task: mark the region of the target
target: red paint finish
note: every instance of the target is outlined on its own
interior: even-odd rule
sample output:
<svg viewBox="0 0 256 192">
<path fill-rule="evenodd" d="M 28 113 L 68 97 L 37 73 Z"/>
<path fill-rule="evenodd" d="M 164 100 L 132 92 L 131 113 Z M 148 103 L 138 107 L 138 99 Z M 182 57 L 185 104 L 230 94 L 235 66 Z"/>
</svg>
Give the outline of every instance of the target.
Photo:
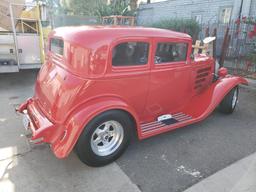
<svg viewBox="0 0 256 192">
<path fill-rule="evenodd" d="M 48 50 L 46 63 L 42 67 L 36 81 L 34 96 L 22 104 L 17 110 L 22 113 L 26 111 L 31 120 L 32 140 L 40 139 L 44 142 L 49 143 L 55 155 L 60 158 L 66 157 L 73 148 L 79 136 L 89 121 L 99 114 L 105 111 L 115 109 L 123 110 L 133 118 L 139 139 L 143 139 L 202 120 L 210 114 L 232 88 L 241 83 L 246 84 L 246 80 L 240 77 L 234 77 L 224 74 L 225 70 L 220 70 L 220 78 L 213 83 L 214 60 L 206 55 L 198 55 L 191 61 L 190 56 L 192 49 L 192 41 L 189 35 L 168 30 L 134 27 L 104 27 L 100 26 L 92 27 L 68 27 L 56 29 L 50 34 L 49 39 L 58 38 L 64 41 L 63 56 Z M 139 42 L 145 42 L 149 44 L 149 52 L 148 61 L 146 65 L 116 67 L 112 66 L 112 49 L 118 44 L 124 42 Z M 159 42 L 175 43 L 179 42 L 188 44 L 186 60 L 161 64 L 155 64 L 155 53 Z M 181 119 L 187 120 L 163 127 L 157 123 L 158 128 L 148 128 L 147 123 L 156 121 L 157 117 L 166 114 L 174 114 Z"/>
<path fill-rule="evenodd" d="M 228 73 L 227 69 L 223 67 L 219 69 L 218 74 L 219 77 L 225 77 Z"/>
<path fill-rule="evenodd" d="M 186 121 L 182 121 L 178 123 L 156 130 L 147 134 L 143 135 L 143 139 L 172 130 L 191 124 L 201 121 L 210 115 L 210 114 L 219 104 L 228 92 L 233 88 L 239 84 L 247 84 L 248 82 L 244 79 L 240 77 L 235 77 L 229 76 L 229 77 L 217 80 L 217 81 L 213 83 L 199 95 L 192 97 L 188 104 L 184 106 L 184 108 L 180 110 L 185 114 L 194 118 L 192 118 Z"/>
</svg>

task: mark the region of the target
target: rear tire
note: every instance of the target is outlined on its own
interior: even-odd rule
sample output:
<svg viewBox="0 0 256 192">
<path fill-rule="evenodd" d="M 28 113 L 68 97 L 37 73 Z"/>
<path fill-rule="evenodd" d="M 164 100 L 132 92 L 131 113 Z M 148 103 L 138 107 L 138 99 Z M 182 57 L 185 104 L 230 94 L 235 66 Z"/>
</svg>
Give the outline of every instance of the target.
<svg viewBox="0 0 256 192">
<path fill-rule="evenodd" d="M 237 86 L 233 88 L 224 98 L 219 106 L 219 111 L 226 114 L 230 114 L 234 111 L 238 101 L 238 95 L 239 91 L 238 86 Z"/>
<path fill-rule="evenodd" d="M 96 167 L 103 166 L 110 163 L 114 161 L 119 157 L 120 157 L 127 147 L 129 143 L 132 126 L 132 123 L 126 113 L 119 110 L 112 110 L 103 113 L 97 116 L 87 124 L 79 138 L 75 147 L 76 152 L 80 160 L 84 163 L 90 166 Z"/>
</svg>

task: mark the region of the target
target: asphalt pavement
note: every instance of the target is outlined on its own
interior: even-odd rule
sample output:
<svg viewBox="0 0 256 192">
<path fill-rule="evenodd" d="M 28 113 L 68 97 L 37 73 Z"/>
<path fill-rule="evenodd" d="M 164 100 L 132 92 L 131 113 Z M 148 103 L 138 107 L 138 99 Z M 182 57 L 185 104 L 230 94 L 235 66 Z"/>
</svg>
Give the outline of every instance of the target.
<svg viewBox="0 0 256 192">
<path fill-rule="evenodd" d="M 142 141 L 133 142 L 126 152 L 117 162 L 122 169 L 141 190 L 145 192 L 180 192 L 205 178 L 235 162 L 255 152 L 256 148 L 256 91 L 255 87 L 249 89 L 245 87 L 241 87 L 239 101 L 238 105 L 234 113 L 230 115 L 223 114 L 216 111 L 205 120 L 199 123 L 192 125 Z"/>
<path fill-rule="evenodd" d="M 41 145 L 31 148 L 23 135 L 24 131 L 22 127 L 21 118 L 14 113 L 15 106 L 33 94 L 33 88 L 36 75 L 36 71 L 27 71 L 16 74 L 0 74 L 0 192 L 5 191 L 93 191 L 121 191 L 166 192 L 180 192 L 203 180 L 213 174 L 235 162 L 256 152 L 256 88 L 241 88 L 239 102 L 237 109 L 232 115 L 225 115 L 216 111 L 209 117 L 205 121 L 179 129 L 141 141 L 134 140 L 124 154 L 117 162 L 102 168 L 91 168 L 82 164 L 73 153 L 67 159 L 61 160 L 55 158 L 47 145 Z"/>
</svg>

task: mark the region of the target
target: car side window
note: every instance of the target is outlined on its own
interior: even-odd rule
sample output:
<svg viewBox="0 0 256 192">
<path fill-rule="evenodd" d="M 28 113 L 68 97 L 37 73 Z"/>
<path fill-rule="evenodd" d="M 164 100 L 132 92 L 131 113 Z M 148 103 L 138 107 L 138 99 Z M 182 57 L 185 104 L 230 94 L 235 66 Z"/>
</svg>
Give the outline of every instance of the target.
<svg viewBox="0 0 256 192">
<path fill-rule="evenodd" d="M 155 55 L 155 64 L 169 63 L 173 62 L 186 61 L 188 46 L 188 44 L 186 43 L 178 43 L 170 42 L 172 43 L 166 42 L 162 42 L 157 44 L 157 49 Z"/>
<path fill-rule="evenodd" d="M 144 65 L 148 63 L 149 47 L 149 43 L 145 42 L 123 42 L 125 43 L 121 43 L 115 46 L 112 51 L 112 65 L 115 66 L 131 66 Z"/>
<path fill-rule="evenodd" d="M 51 51 L 60 55 L 63 55 L 64 45 L 64 43 L 62 39 L 52 38 L 50 41 L 50 51 Z"/>
</svg>

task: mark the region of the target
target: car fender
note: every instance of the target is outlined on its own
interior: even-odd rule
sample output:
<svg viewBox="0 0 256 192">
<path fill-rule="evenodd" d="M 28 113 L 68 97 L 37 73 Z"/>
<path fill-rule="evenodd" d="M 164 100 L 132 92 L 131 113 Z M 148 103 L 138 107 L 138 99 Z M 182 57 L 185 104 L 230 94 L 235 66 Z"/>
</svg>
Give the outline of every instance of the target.
<svg viewBox="0 0 256 192">
<path fill-rule="evenodd" d="M 202 93 L 197 96 L 194 97 L 190 103 L 186 108 L 186 111 L 194 117 L 194 122 L 197 122 L 202 120 L 206 118 L 221 102 L 228 93 L 235 87 L 240 84 L 248 85 L 248 81 L 245 79 L 241 77 L 235 76 L 226 76 L 226 77 L 218 79 L 218 80 L 209 86 L 209 88 Z"/>
<path fill-rule="evenodd" d="M 232 89 L 240 84 L 248 85 L 248 81 L 245 79 L 241 77 L 237 76 L 228 76 L 224 78 L 223 78 L 218 81 L 217 82 L 216 87 L 215 85 L 214 91 L 212 96 L 212 100 L 208 108 L 209 111 L 207 112 L 212 112 L 221 102 L 224 98 Z"/>
<path fill-rule="evenodd" d="M 54 142 L 51 147 L 56 157 L 61 158 L 65 158 L 72 150 L 85 127 L 92 119 L 103 112 L 110 110 L 117 109 L 122 110 L 130 114 L 134 119 L 136 126 L 136 130 L 139 125 L 138 117 L 135 111 L 124 101 L 120 98 L 113 96 L 102 96 L 99 98 L 95 98 L 91 99 L 85 103 L 84 103 L 78 107 L 70 114 L 65 123 L 65 128 L 66 128 L 63 132 L 63 137 Z"/>
</svg>

